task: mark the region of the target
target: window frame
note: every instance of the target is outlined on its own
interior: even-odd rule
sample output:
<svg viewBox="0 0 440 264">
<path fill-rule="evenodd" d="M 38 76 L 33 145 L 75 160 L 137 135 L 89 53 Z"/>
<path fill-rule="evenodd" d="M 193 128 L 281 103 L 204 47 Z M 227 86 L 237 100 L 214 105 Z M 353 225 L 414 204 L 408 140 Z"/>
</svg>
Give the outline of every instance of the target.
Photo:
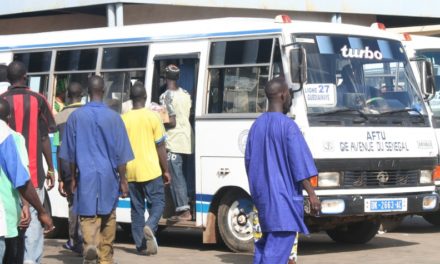
<svg viewBox="0 0 440 264">
<path fill-rule="evenodd" d="M 207 67 L 206 69 L 207 75 L 205 86 L 207 88 L 203 99 L 206 103 L 203 105 L 203 109 L 201 119 L 232 119 L 243 118 L 247 119 L 251 118 L 255 118 L 261 115 L 263 113 L 248 113 L 250 112 L 242 113 L 209 113 L 211 86 L 210 88 L 211 78 L 210 70 L 213 69 L 236 68 L 257 67 L 268 67 L 268 82 L 273 78 L 273 73 L 274 69 L 273 64 L 276 45 L 277 41 L 280 48 L 280 52 L 283 68 L 285 67 L 283 59 L 283 51 L 281 48 L 282 39 L 280 35 L 261 35 L 263 36 L 258 36 L 234 38 L 228 38 L 210 39 L 208 42 Z M 263 40 L 265 39 L 272 39 L 272 45 L 271 50 L 270 59 L 268 63 L 237 64 L 221 65 L 210 65 L 210 58 L 212 50 L 212 43 L 217 42 L 239 41 L 254 40 Z M 268 106 L 266 102 L 266 111 Z"/>
</svg>

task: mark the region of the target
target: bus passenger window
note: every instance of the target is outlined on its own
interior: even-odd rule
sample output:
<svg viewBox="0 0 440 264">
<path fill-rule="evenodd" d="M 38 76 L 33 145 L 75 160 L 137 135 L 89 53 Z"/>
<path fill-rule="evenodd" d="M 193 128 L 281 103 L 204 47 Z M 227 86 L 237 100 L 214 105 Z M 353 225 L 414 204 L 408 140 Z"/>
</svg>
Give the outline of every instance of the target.
<svg viewBox="0 0 440 264">
<path fill-rule="evenodd" d="M 208 113 L 260 113 L 266 110 L 267 101 L 264 91 L 264 86 L 272 76 L 284 76 L 280 50 L 278 40 L 271 39 L 259 39 L 215 42 L 211 43 L 211 47 L 209 64 L 209 94 Z M 275 51 L 272 57 L 272 50 L 276 50 Z"/>
<path fill-rule="evenodd" d="M 77 82 L 83 86 L 84 91 L 87 91 L 88 78 L 95 74 L 97 62 L 98 48 L 94 48 L 92 49 L 59 50 L 56 54 L 55 67 L 55 79 L 53 95 L 53 109 L 54 113 L 61 111 L 63 106 L 71 103 L 66 100 L 67 88 L 70 83 Z M 83 100 L 84 104 L 88 99 L 84 95 Z"/>
<path fill-rule="evenodd" d="M 131 100 L 129 100 L 129 92 L 132 85 L 138 81 L 144 83 L 145 81 L 146 62 L 148 50 L 148 46 L 132 46 L 128 47 L 111 47 L 103 49 L 102 66 L 102 74 L 105 84 L 104 102 L 111 108 L 119 113 L 123 113 L 131 110 L 132 106 Z"/>
<path fill-rule="evenodd" d="M 27 67 L 28 86 L 34 91 L 42 94 L 46 97 L 48 96 L 49 80 L 50 62 L 51 64 L 52 52 L 50 51 L 46 51 L 44 52 L 20 53 L 14 54 L 14 60 L 20 61 L 24 63 Z"/>
</svg>

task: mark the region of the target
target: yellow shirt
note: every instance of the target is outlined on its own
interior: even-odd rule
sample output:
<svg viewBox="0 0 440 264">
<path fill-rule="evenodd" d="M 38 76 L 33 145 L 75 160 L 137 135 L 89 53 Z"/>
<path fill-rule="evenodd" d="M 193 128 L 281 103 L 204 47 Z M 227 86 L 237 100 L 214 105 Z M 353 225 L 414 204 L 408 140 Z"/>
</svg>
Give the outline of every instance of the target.
<svg viewBox="0 0 440 264">
<path fill-rule="evenodd" d="M 165 130 L 158 114 L 146 108 L 139 109 L 132 110 L 122 115 L 122 118 L 125 124 L 130 142 L 134 153 L 135 159 L 127 163 L 127 178 L 128 182 L 143 182 L 152 180 L 162 175 L 158 156 L 155 145 L 165 140 Z"/>
</svg>

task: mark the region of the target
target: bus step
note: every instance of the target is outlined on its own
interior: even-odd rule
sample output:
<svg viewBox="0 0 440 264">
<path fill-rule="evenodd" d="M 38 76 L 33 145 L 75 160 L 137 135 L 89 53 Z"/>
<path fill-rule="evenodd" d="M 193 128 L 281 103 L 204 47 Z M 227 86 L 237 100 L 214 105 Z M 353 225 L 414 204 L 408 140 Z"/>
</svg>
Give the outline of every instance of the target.
<svg viewBox="0 0 440 264">
<path fill-rule="evenodd" d="M 196 226 L 196 222 L 194 221 L 180 221 L 176 222 L 174 221 L 170 221 L 167 219 L 161 218 L 159 222 L 159 225 L 170 227 L 194 227 Z"/>
</svg>

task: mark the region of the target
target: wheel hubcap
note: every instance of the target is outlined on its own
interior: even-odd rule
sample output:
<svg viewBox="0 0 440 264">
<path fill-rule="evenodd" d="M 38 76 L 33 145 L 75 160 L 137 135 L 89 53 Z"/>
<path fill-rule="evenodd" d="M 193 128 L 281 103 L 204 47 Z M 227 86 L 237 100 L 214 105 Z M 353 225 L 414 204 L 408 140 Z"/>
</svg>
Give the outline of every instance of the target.
<svg viewBox="0 0 440 264">
<path fill-rule="evenodd" d="M 233 202 L 231 206 L 228 213 L 228 219 L 229 229 L 234 236 L 235 237 L 240 240 L 245 241 L 252 239 L 252 225 L 251 218 L 252 210 L 253 206 L 251 201 L 247 199 L 243 199 Z"/>
</svg>

